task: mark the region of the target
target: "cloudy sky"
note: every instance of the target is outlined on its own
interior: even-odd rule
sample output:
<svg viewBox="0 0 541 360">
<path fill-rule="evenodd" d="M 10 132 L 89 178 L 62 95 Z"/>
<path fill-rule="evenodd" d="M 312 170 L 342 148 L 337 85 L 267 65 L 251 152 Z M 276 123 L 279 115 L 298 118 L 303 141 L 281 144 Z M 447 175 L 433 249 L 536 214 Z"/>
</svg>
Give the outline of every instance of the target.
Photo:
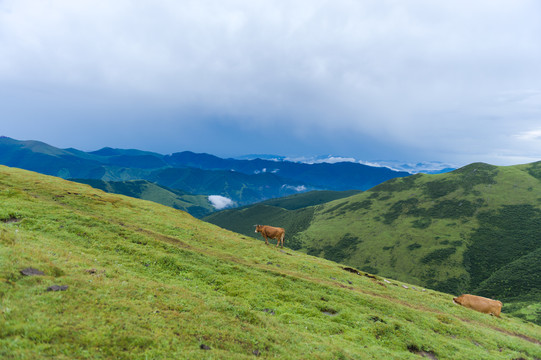
<svg viewBox="0 0 541 360">
<path fill-rule="evenodd" d="M 230 156 L 255 153 L 300 156 L 329 154 L 366 160 L 445 161 L 460 165 L 478 161 L 504 165 L 541 160 L 541 2 L 536 0 L 458 0 L 448 1 L 418 0 L 250 0 L 0 0 L 0 134 L 22 140 L 38 139 L 55 146 L 94 150 L 105 146 L 140 149 L 166 153 L 188 150 Z"/>
</svg>

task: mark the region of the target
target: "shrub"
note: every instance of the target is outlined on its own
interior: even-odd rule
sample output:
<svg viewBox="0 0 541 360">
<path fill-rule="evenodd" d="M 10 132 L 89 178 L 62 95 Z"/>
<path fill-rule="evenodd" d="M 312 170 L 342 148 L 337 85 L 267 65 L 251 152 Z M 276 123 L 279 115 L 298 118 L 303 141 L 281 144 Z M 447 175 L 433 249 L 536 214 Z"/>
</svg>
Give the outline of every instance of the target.
<svg viewBox="0 0 541 360">
<path fill-rule="evenodd" d="M 449 194 L 455 191 L 459 188 L 459 184 L 455 181 L 447 180 L 438 180 L 432 181 L 427 183 L 423 189 L 424 193 L 428 196 L 433 199 L 441 197 Z"/>
<path fill-rule="evenodd" d="M 341 262 L 350 255 L 357 249 L 358 244 L 362 242 L 361 239 L 348 233 L 343 236 L 334 246 L 328 245 L 323 248 L 325 258 L 337 262 Z"/>
<path fill-rule="evenodd" d="M 420 201 L 416 198 L 410 198 L 410 199 L 398 201 L 391 206 L 388 212 L 383 215 L 384 220 L 383 222 L 388 225 L 393 223 L 401 214 L 415 214 L 419 212 L 417 206 Z"/>
<path fill-rule="evenodd" d="M 448 247 L 450 248 L 446 248 L 438 249 L 424 256 L 421 260 L 422 264 L 427 264 L 433 262 L 441 262 L 447 259 L 453 254 L 455 253 L 457 249 L 453 247 Z"/>
<path fill-rule="evenodd" d="M 426 217 L 418 219 L 412 221 L 412 227 L 415 228 L 420 229 L 424 229 L 428 228 L 431 224 L 432 220 L 430 218 Z"/>
<path fill-rule="evenodd" d="M 541 222 L 541 211 L 530 205 L 506 205 L 496 211 L 484 211 L 477 216 L 480 226 L 471 234 L 471 242 L 464 256 L 464 265 L 471 275 L 472 287 L 476 287 L 484 280 L 491 276 L 495 271 L 525 255 L 541 247 L 538 230 Z"/>
<path fill-rule="evenodd" d="M 530 175 L 539 180 L 541 180 L 541 161 L 533 163 L 527 168 L 527 171 Z"/>
<path fill-rule="evenodd" d="M 444 200 L 439 202 L 432 207 L 426 211 L 429 216 L 435 218 L 439 218 L 441 219 L 446 218 L 455 219 L 463 217 L 469 217 L 473 216 L 475 212 L 480 205 L 471 202 L 467 200 Z"/>
</svg>

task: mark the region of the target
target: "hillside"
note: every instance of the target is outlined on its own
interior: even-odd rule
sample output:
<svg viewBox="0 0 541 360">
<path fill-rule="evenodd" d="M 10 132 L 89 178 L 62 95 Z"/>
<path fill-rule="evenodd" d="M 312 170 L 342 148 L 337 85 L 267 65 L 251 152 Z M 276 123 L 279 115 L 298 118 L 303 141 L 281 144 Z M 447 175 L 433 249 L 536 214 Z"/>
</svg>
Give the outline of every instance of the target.
<svg viewBox="0 0 541 360">
<path fill-rule="evenodd" d="M 419 174 L 386 182 L 360 194 L 316 206 L 293 210 L 259 205 L 215 214 L 205 220 L 249 235 L 253 223 L 269 223 L 286 227 L 286 243 L 289 247 L 385 276 L 450 293 L 472 292 L 491 297 L 498 297 L 512 303 L 509 307 L 530 320 L 541 323 L 541 239 L 539 235 L 541 228 L 541 163 L 506 167 L 498 167 L 480 163 L 467 166 L 450 173 L 434 175 Z"/>
<path fill-rule="evenodd" d="M 202 217 L 216 210 L 209 201 L 207 196 L 201 195 L 193 195 L 183 191 L 167 188 L 145 180 L 135 180 L 115 182 L 92 179 L 69 179 L 72 181 L 83 183 L 104 191 L 128 196 L 145 200 L 153 201 L 160 204 L 172 207 L 176 209 L 185 211 L 196 217 Z"/>
<path fill-rule="evenodd" d="M 183 359 L 313 358 L 324 359 L 416 359 L 423 356 L 440 359 L 472 358 L 479 359 L 541 359 L 541 328 L 503 313 L 499 319 L 454 305 L 450 295 L 428 290 L 422 291 L 398 282 L 344 268 L 338 264 L 290 250 L 281 250 L 197 220 L 183 212 L 154 203 L 103 192 L 85 185 L 22 170 L 0 167 L 0 357 L 10 359 L 58 358 Z"/>
<path fill-rule="evenodd" d="M 313 191 L 292 195 L 285 197 L 267 200 L 259 203 L 261 205 L 267 205 L 290 210 L 294 210 L 310 206 L 313 206 L 325 203 L 331 201 L 351 196 L 362 192 L 358 190 L 336 191 L 326 191 L 322 190 L 320 191 Z"/>
</svg>

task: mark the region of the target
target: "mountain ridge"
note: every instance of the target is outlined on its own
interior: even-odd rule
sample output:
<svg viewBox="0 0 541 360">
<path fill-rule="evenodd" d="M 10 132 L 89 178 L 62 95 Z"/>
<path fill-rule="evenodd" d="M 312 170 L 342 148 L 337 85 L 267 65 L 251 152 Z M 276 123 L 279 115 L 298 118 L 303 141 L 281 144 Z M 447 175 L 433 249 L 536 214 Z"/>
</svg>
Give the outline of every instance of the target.
<svg viewBox="0 0 541 360">
<path fill-rule="evenodd" d="M 106 147 L 96 151 L 86 152 L 74 149 L 59 149 L 39 141 L 20 141 L 2 136 L 0 140 L 0 164 L 17 167 L 63 178 L 92 179 L 111 181 L 145 180 L 155 182 L 159 185 L 189 192 L 195 195 L 218 195 L 228 197 L 238 205 L 244 205 L 264 200 L 311 190 L 334 190 L 339 191 L 355 189 L 364 190 L 391 178 L 408 175 L 408 173 L 356 164 L 341 163 L 337 164 L 317 164 L 311 165 L 288 162 L 278 162 L 258 159 L 247 160 L 224 159 L 208 154 L 198 154 L 187 151 L 166 155 L 134 149 L 116 149 Z M 198 182 L 194 177 L 198 177 L 204 181 Z"/>
</svg>

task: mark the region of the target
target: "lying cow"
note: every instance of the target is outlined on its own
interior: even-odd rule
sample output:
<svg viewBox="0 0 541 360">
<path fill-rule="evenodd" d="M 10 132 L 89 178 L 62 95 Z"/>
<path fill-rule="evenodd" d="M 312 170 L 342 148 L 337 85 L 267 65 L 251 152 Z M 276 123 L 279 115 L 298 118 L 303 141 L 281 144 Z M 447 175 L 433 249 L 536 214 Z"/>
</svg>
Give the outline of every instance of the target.
<svg viewBox="0 0 541 360">
<path fill-rule="evenodd" d="M 283 248 L 284 237 L 285 235 L 285 231 L 283 228 L 275 227 L 264 225 L 256 225 L 255 233 L 256 232 L 257 234 L 257 232 L 261 233 L 265 240 L 266 244 L 269 244 L 267 238 L 276 239 L 277 241 L 277 245 L 276 243 L 277 248 L 280 243 L 281 243 L 281 247 Z"/>
<path fill-rule="evenodd" d="M 482 297 L 468 294 L 464 294 L 457 297 L 453 298 L 453 302 L 463 306 L 480 312 L 485 313 L 499 317 L 501 312 L 502 302 L 500 301 Z"/>
</svg>

